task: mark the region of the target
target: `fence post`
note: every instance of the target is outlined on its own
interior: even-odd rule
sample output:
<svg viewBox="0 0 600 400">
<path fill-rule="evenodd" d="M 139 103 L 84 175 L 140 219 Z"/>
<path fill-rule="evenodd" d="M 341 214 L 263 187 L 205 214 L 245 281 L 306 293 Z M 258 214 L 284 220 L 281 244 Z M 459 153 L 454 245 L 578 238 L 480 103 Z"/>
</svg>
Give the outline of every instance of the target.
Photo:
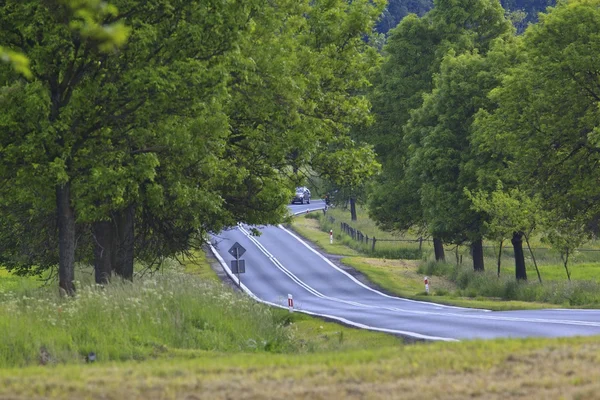
<svg viewBox="0 0 600 400">
<path fill-rule="evenodd" d="M 376 251 L 375 250 L 376 239 L 374 236 L 372 239 L 372 252 Z"/>
<path fill-rule="evenodd" d="M 423 251 L 422 250 L 422 246 L 423 238 L 421 237 L 419 237 L 419 252 Z"/>
</svg>

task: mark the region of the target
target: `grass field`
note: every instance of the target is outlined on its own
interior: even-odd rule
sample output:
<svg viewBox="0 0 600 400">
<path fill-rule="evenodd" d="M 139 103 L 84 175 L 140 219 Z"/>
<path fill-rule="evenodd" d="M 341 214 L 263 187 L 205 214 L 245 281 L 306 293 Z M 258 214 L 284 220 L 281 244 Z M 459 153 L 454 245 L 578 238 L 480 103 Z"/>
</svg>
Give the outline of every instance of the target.
<svg viewBox="0 0 600 400">
<path fill-rule="evenodd" d="M 329 351 L 293 356 L 285 354 L 234 354 L 208 353 L 169 359 L 163 358 L 141 362 L 118 362 L 0 370 L 0 398 L 11 399 L 276 399 L 494 399 L 600 399 L 600 342 L 595 338 L 567 339 L 478 341 L 459 343 L 438 343 L 373 347 L 365 346 L 364 350 Z"/>
</svg>

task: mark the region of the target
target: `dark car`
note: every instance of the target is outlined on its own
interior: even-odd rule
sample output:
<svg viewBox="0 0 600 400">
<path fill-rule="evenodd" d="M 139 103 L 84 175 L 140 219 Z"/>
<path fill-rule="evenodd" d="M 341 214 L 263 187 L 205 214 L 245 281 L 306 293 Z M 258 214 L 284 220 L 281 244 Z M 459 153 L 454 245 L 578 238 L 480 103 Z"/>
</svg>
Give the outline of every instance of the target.
<svg viewBox="0 0 600 400">
<path fill-rule="evenodd" d="M 310 200 L 311 194 L 309 189 L 305 187 L 297 187 L 296 190 L 295 195 L 291 202 L 292 204 L 297 203 L 304 204 L 305 201 L 308 204 L 310 204 Z"/>
</svg>

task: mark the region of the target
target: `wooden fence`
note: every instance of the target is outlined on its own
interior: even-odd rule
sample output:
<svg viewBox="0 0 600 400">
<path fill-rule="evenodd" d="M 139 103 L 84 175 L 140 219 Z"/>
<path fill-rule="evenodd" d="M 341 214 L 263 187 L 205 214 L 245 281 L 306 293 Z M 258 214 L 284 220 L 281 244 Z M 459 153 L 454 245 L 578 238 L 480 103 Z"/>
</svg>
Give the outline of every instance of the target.
<svg viewBox="0 0 600 400">
<path fill-rule="evenodd" d="M 380 242 L 403 242 L 418 243 L 419 247 L 418 246 L 419 251 L 422 251 L 423 243 L 432 243 L 432 239 L 425 239 L 422 237 L 415 239 L 378 239 L 374 236 L 370 237 L 359 230 L 344 222 L 340 222 L 340 230 L 354 240 L 371 246 L 371 251 L 375 251 L 376 244 Z M 600 252 L 600 249 L 577 248 L 576 251 L 583 252 Z M 539 247 L 532 247 L 532 250 L 541 251 L 547 251 L 552 250 L 551 248 Z M 329 222 L 333 224 L 335 220 L 332 216 L 328 216 Z M 497 248 L 493 246 L 484 245 L 483 248 Z"/>
<path fill-rule="evenodd" d="M 414 240 L 398 239 L 378 239 L 374 236 L 370 237 L 364 234 L 359 230 L 354 228 L 345 222 L 341 222 L 340 227 L 341 231 L 349 236 L 354 240 L 371 246 L 371 251 L 375 252 L 376 243 L 381 242 L 409 242 L 413 243 L 418 242 L 419 244 L 419 251 L 422 251 L 423 242 L 428 241 L 420 237 Z M 334 221 L 333 217 L 329 217 L 331 223 L 335 222 Z"/>
</svg>

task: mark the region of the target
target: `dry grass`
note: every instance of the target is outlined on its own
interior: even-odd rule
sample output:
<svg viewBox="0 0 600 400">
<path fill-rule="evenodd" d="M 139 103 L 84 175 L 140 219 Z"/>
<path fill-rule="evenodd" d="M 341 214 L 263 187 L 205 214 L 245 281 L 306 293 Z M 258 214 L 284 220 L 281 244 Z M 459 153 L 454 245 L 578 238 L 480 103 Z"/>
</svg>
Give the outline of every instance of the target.
<svg viewBox="0 0 600 400">
<path fill-rule="evenodd" d="M 239 355 L 229 358 L 216 355 L 174 363 L 163 360 L 137 364 L 116 364 L 109 367 L 92 365 L 81 367 L 30 368 L 0 379 L 0 399 L 54 398 L 71 399 L 318 399 L 593 399 L 600 398 L 600 343 L 594 338 L 581 339 L 515 340 L 445 344 L 423 344 L 367 352 L 337 353 L 293 357 L 285 356 Z"/>
</svg>

